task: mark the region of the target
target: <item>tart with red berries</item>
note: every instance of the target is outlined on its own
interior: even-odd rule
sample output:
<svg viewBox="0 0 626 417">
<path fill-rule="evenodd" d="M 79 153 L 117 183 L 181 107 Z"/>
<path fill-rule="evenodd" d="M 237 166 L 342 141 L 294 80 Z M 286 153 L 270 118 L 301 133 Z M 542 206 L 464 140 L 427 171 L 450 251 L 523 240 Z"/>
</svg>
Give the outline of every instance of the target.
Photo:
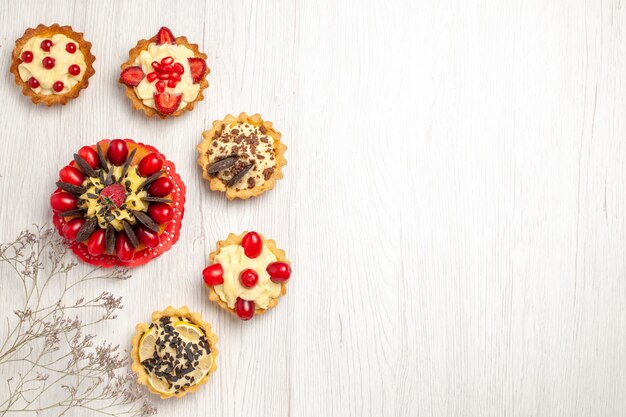
<svg viewBox="0 0 626 417">
<path fill-rule="evenodd" d="M 286 284 L 291 275 L 290 263 L 285 257 L 285 252 L 277 248 L 274 240 L 265 239 L 261 234 L 253 231 L 245 232 L 240 235 L 230 234 L 226 240 L 217 242 L 217 249 L 210 254 L 210 265 L 203 270 L 203 277 L 204 283 L 209 289 L 209 299 L 217 304 L 222 308 L 234 314 L 242 320 L 249 320 L 256 314 L 261 314 L 276 306 L 280 297 L 286 293 Z"/>
<path fill-rule="evenodd" d="M 163 399 L 174 397 L 181 397 L 191 392 L 195 392 L 200 386 L 208 381 L 210 374 L 217 370 L 216 359 L 218 352 L 216 345 L 218 338 L 212 331 L 211 324 L 203 321 L 199 313 L 190 312 L 185 306 L 178 309 L 169 306 L 163 311 L 156 311 L 152 313 L 151 323 L 139 323 L 136 327 L 136 333 L 132 340 L 132 370 L 136 373 L 138 382 L 146 386 L 150 392 L 158 395 Z"/>
<path fill-rule="evenodd" d="M 248 116 L 245 112 L 236 117 L 229 114 L 224 120 L 214 121 L 212 130 L 203 132 L 203 141 L 196 147 L 199 155 L 197 162 L 202 170 L 203 178 L 208 181 L 211 190 L 224 192 L 228 200 L 239 199 L 246 199 L 260 195 L 266 191 L 274 188 L 275 182 L 283 177 L 282 169 L 287 163 L 284 154 L 287 148 L 280 140 L 282 135 L 274 129 L 272 122 L 264 121 L 259 114 Z"/>
<path fill-rule="evenodd" d="M 198 45 L 189 43 L 185 36 L 174 37 L 171 31 L 163 26 L 153 38 L 146 40 L 140 40 L 134 48 L 130 50 L 128 60 L 121 67 L 122 71 L 119 82 L 126 86 L 126 94 L 135 109 L 142 110 L 149 117 L 156 115 L 162 118 L 179 115 L 194 108 L 195 103 L 203 100 L 203 90 L 208 87 L 207 76 L 210 71 L 206 63 L 207 55 L 199 51 Z"/>
<path fill-rule="evenodd" d="M 103 140 L 92 146 L 83 146 L 74 156 L 74 161 L 60 170 L 57 188 L 50 197 L 54 225 L 61 235 L 70 241 L 71 249 L 83 260 L 94 265 L 109 267 L 114 265 L 132 267 L 142 265 L 166 251 L 178 240 L 184 210 L 185 186 L 176 171 L 174 165 L 154 148 L 128 139 Z"/>
<path fill-rule="evenodd" d="M 30 28 L 16 41 L 12 56 L 12 63 L 10 69 L 14 76 L 16 84 L 21 87 L 24 95 L 30 97 L 33 103 L 37 104 L 41 103 L 50 106 L 57 104 L 64 105 L 71 99 L 78 97 L 80 91 L 88 86 L 88 80 L 95 72 L 93 65 L 95 58 L 91 53 L 91 43 L 85 40 L 82 33 L 74 32 L 70 26 L 62 26 L 55 24 L 47 26 L 41 24 L 34 28 Z"/>
</svg>

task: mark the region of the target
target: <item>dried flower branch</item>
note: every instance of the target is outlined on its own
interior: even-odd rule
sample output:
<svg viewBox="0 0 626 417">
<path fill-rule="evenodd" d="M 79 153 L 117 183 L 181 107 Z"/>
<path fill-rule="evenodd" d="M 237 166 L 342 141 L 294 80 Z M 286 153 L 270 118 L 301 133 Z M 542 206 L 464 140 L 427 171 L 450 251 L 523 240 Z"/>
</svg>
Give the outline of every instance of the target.
<svg viewBox="0 0 626 417">
<path fill-rule="evenodd" d="M 20 289 L 23 294 L 23 307 L 14 311 L 16 321 L 13 326 L 7 317 L 7 333 L 0 340 L 0 384 L 5 384 L 6 388 L 0 385 L 0 416 L 11 414 L 25 415 L 52 412 L 56 415 L 64 415 L 70 410 L 81 409 L 112 416 L 142 416 L 156 414 L 156 409 L 138 385 L 128 367 L 128 354 L 106 341 L 96 345 L 96 335 L 86 333 L 88 328 L 116 318 L 118 310 L 123 308 L 121 299 L 106 291 L 94 297 L 68 300 L 81 286 L 94 280 L 108 279 L 123 280 L 130 278 L 129 270 L 122 268 L 105 269 L 92 267 L 85 275 L 70 273 L 78 264 L 73 260 L 67 261 L 68 246 L 51 228 L 35 226 L 34 231 L 23 231 L 12 243 L 0 244 L 0 265 L 12 270 L 19 279 L 19 289 L 15 295 L 18 300 Z M 20 372 L 7 376 L 9 364 Z M 83 322 L 79 314 L 91 318 Z M 8 274 L 2 274 L 2 279 L 7 280 Z M 12 284 L 5 282 L 5 288 Z"/>
</svg>

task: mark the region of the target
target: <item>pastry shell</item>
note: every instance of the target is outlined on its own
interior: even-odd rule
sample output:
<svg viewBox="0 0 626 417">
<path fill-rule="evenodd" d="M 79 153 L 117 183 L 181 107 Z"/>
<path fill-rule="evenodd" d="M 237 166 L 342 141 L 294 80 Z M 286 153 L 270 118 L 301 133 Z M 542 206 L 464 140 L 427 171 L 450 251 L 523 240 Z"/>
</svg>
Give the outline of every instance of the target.
<svg viewBox="0 0 626 417">
<path fill-rule="evenodd" d="M 92 44 L 84 39 L 83 33 L 73 31 L 72 27 L 55 24 L 48 26 L 41 24 L 34 28 L 28 28 L 21 37 L 16 40 L 14 49 L 12 55 L 12 62 L 10 67 L 10 71 L 14 76 L 16 84 L 22 88 L 22 94 L 30 98 L 34 104 L 44 104 L 49 107 L 56 104 L 65 105 L 70 100 L 78 97 L 82 89 L 86 88 L 89 84 L 88 79 L 96 73 L 93 67 L 95 59 L 91 52 Z M 29 39 L 35 36 L 51 36 L 57 34 L 63 34 L 77 43 L 79 49 L 83 54 L 85 58 L 86 69 L 83 78 L 73 87 L 67 93 L 61 94 L 41 95 L 34 92 L 26 82 L 22 80 L 19 74 L 18 67 L 22 62 L 20 54 L 23 47 Z"/>
<path fill-rule="evenodd" d="M 182 397 L 188 393 L 197 391 L 199 387 L 207 382 L 211 373 L 215 372 L 217 368 L 216 361 L 218 351 L 215 346 L 219 338 L 212 332 L 212 327 L 210 323 L 203 321 L 201 315 L 195 312 L 191 312 L 187 306 L 176 309 L 169 305 L 164 311 L 153 311 L 150 321 L 155 322 L 164 317 L 178 316 L 187 318 L 193 323 L 200 327 L 205 333 L 211 350 L 212 364 L 211 368 L 203 378 L 195 384 L 182 390 L 178 393 L 163 393 L 153 388 L 149 381 L 149 376 L 145 369 L 139 360 L 139 343 L 143 334 L 149 329 L 150 323 L 140 323 L 136 325 L 136 332 L 132 339 L 132 348 L 131 355 L 132 363 L 131 368 L 137 376 L 137 382 L 146 386 L 151 393 L 159 395 L 163 400 L 174 396 L 178 398 Z"/>
<path fill-rule="evenodd" d="M 226 197 L 230 200 L 237 199 L 247 199 L 258 196 L 269 190 L 273 189 L 276 181 L 283 178 L 282 168 L 287 164 L 284 154 L 288 147 L 280 141 L 282 135 L 273 128 L 272 122 L 263 120 L 259 114 L 249 116 L 243 112 L 236 117 L 229 114 L 222 120 L 214 121 L 212 129 L 202 133 L 203 137 L 202 142 L 196 147 L 199 154 L 197 162 L 201 169 L 203 178 L 208 181 L 211 190 L 225 192 Z M 274 139 L 275 161 L 274 172 L 270 178 L 261 184 L 249 189 L 238 190 L 226 186 L 224 182 L 220 179 L 207 173 L 205 168 L 209 163 L 209 157 L 207 153 L 217 132 L 221 131 L 224 125 L 235 122 L 240 123 L 247 123 L 257 126 L 263 126 L 267 131 L 267 135 Z"/>
<path fill-rule="evenodd" d="M 224 240 L 217 242 L 216 249 L 209 256 L 210 264 L 214 263 L 216 257 L 220 252 L 222 248 L 234 244 L 239 245 L 248 231 L 246 231 L 238 235 L 232 233 Z M 277 261 L 290 263 L 285 257 L 285 251 L 281 249 L 277 248 L 275 240 L 267 239 L 260 233 L 258 233 L 263 242 L 276 257 Z M 234 309 L 229 307 L 227 303 L 220 298 L 213 286 L 209 286 L 209 300 L 217 304 L 223 309 L 238 317 Z M 282 282 L 280 294 L 276 298 L 272 298 L 269 303 L 268 307 L 264 309 L 256 307 L 255 311 L 255 315 L 262 314 L 277 306 L 280 297 L 284 296 L 286 293 L 286 282 Z"/>
<path fill-rule="evenodd" d="M 133 87 L 125 84 L 119 78 L 119 83 L 125 87 L 125 94 L 131 101 L 132 107 L 137 110 L 143 110 L 147 117 L 159 116 L 162 120 L 168 117 L 177 117 L 181 115 L 185 112 L 193 110 L 195 103 L 202 101 L 204 98 L 203 91 L 210 85 L 206 79 L 211 69 L 207 66 L 205 72 L 199 83 L 200 87 L 198 95 L 194 101 L 190 102 L 183 108 L 176 111 L 171 114 L 162 114 L 156 109 L 145 105 L 141 99 L 136 94 Z M 129 51 L 129 59 L 121 65 L 121 71 L 134 65 L 135 60 L 142 51 L 146 50 L 150 44 L 157 41 L 157 35 L 149 39 L 143 39 L 139 41 L 136 46 Z M 182 45 L 193 51 L 195 57 L 207 61 L 207 55 L 199 51 L 198 45 L 189 43 L 185 36 L 175 37 L 177 45 Z"/>
</svg>

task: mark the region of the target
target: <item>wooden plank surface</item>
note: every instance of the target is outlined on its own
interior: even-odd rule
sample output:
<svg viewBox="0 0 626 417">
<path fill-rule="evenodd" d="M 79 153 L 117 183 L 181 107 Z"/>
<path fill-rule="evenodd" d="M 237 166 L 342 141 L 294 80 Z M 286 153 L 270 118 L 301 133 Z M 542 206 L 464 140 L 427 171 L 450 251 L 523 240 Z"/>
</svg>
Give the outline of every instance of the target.
<svg viewBox="0 0 626 417">
<path fill-rule="evenodd" d="M 0 241 L 7 241 L 28 225 L 49 220 L 48 196 L 60 168 L 77 148 L 103 138 L 128 137 L 153 145 L 175 162 L 188 190 L 181 240 L 166 255 L 135 271 L 131 281 L 111 283 L 106 289 L 124 297 L 125 309 L 105 332 L 109 340 L 128 346 L 136 322 L 147 320 L 152 310 L 185 304 L 213 323 L 220 340 L 219 370 L 202 391 L 177 401 L 158 401 L 160 415 L 215 416 L 623 416 L 626 409 L 625 159 L 626 109 L 624 7 L 620 0 L 382 1 L 148 1 L 108 2 L 26 0 L 0 3 L 0 132 Z M 251 201 L 229 202 L 207 188 L 195 164 L 195 146 L 212 121 L 240 111 L 257 112 L 275 123 L 288 147 L 285 177 L 272 192 Z M 162 24 L 200 45 L 212 70 L 207 98 L 190 113 L 172 120 L 151 120 L 132 110 L 117 80 L 120 65 L 138 39 L 151 37 Z M 243 324 L 209 303 L 199 277 L 216 240 L 248 228 L 274 238 L 294 263 L 294 276 L 277 310 Z M 20 94 L 8 70 L 14 40 L 37 23 L 70 24 L 93 43 L 97 73 L 79 99 L 62 108 L 38 108 Z M 0 281 L 2 318 L 14 311 L 9 282 Z"/>
</svg>

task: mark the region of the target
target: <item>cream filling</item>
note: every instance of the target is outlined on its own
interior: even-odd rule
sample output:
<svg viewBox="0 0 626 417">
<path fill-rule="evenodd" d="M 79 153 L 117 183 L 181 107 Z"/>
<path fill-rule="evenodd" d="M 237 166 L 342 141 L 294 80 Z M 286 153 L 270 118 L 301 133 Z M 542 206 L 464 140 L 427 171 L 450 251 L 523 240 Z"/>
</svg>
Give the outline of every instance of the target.
<svg viewBox="0 0 626 417">
<path fill-rule="evenodd" d="M 118 182 L 127 188 L 127 195 L 124 203 L 126 208 L 122 209 L 116 209 L 108 211 L 115 218 L 109 222 L 105 219 L 106 208 L 102 203 L 99 198 L 92 197 L 98 194 L 97 190 L 101 190 L 104 186 L 98 177 L 87 177 L 82 185 L 87 191 L 79 197 L 85 202 L 81 206 L 87 209 L 86 217 L 96 216 L 100 227 L 105 229 L 109 223 L 118 231 L 123 230 L 122 220 L 127 220 L 132 226 L 137 222 L 131 211 L 147 211 L 148 204 L 141 200 L 149 195 L 145 190 L 137 191 L 138 187 L 146 180 L 138 174 L 136 167 L 130 167 L 123 179 L 119 179 L 122 172 L 122 166 L 111 166 L 112 172 Z"/>
<path fill-rule="evenodd" d="M 140 66 L 146 75 L 154 70 L 151 65 L 153 61 L 160 62 L 164 58 L 170 56 L 174 59 L 174 63 L 179 62 L 183 67 L 185 72 L 181 75 L 181 79 L 174 88 L 166 87 L 164 92 L 182 96 L 181 102 L 178 108 L 179 110 L 185 107 L 190 102 L 194 101 L 197 97 L 200 90 L 200 84 L 194 84 L 191 74 L 188 58 L 194 57 L 194 52 L 185 46 L 168 44 L 158 45 L 155 43 L 151 43 L 146 50 L 141 52 L 134 62 L 134 66 Z M 156 108 L 154 101 L 154 94 L 157 93 L 156 84 L 159 80 L 158 78 L 152 82 L 149 82 L 146 76 L 134 89 L 136 95 L 147 107 Z"/>
<path fill-rule="evenodd" d="M 244 152 L 247 156 L 248 162 L 254 162 L 254 167 L 233 186 L 236 190 L 241 190 L 251 188 L 247 183 L 250 178 L 254 178 L 254 186 L 259 186 L 265 182 L 264 171 L 269 168 L 274 168 L 276 165 L 274 145 L 274 139 L 270 135 L 261 133 L 259 127 L 249 123 L 235 122 L 223 126 L 222 134 L 213 140 L 218 145 L 209 149 L 213 151 L 210 158 L 210 163 L 232 155 L 240 155 Z M 258 142 L 256 145 L 246 143 L 246 138 L 239 142 L 233 139 L 239 136 L 250 137 L 256 135 Z M 231 178 L 222 178 L 221 172 L 218 176 L 226 182 Z M 250 148 L 254 147 L 256 153 L 252 154 Z M 261 141 L 262 137 L 266 142 Z"/>
<path fill-rule="evenodd" d="M 263 309 L 267 308 L 271 299 L 279 297 L 281 290 L 281 285 L 271 281 L 266 269 L 269 264 L 278 260 L 265 244 L 260 255 L 253 259 L 248 258 L 245 254 L 243 248 L 239 244 L 234 244 L 221 248 L 219 253 L 215 258 L 215 263 L 219 263 L 222 267 L 224 272 L 223 277 L 225 283 L 214 286 L 214 289 L 223 302 L 233 309 L 238 296 L 245 300 L 254 301 L 256 306 Z M 256 271 L 259 277 L 257 284 L 251 288 L 247 288 L 241 285 L 239 277 L 240 273 L 246 269 L 252 269 Z"/>
<path fill-rule="evenodd" d="M 20 60 L 22 52 L 29 51 L 33 53 L 33 59 L 30 63 L 22 62 L 18 67 L 18 72 L 22 81 L 27 82 L 32 76 L 39 82 L 40 86 L 31 90 L 40 95 L 64 94 L 71 90 L 75 85 L 81 81 L 87 68 L 84 55 L 78 47 L 78 42 L 75 41 L 62 34 L 55 34 L 51 38 L 35 36 L 28 40 L 20 53 Z M 51 69 L 45 69 L 42 63 L 43 58 L 49 56 L 55 59 L 55 66 Z M 49 38 L 53 44 L 49 52 L 42 50 L 40 46 L 42 41 Z M 79 65 L 81 72 L 76 76 L 69 74 L 68 69 L 73 64 Z M 76 44 L 77 48 L 74 55 L 66 51 L 66 45 L 71 42 Z M 64 85 L 63 90 L 59 92 L 53 91 L 53 84 L 58 81 L 62 81 Z"/>
</svg>

